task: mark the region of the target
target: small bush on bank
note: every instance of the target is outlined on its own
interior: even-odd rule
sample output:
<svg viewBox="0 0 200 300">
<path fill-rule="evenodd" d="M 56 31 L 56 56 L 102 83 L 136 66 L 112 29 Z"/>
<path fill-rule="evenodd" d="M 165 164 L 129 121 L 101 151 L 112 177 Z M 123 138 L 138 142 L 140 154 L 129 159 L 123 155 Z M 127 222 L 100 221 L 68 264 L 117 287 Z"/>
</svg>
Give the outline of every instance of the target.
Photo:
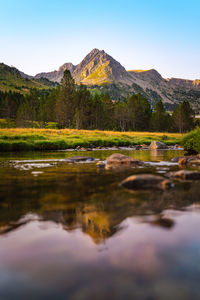
<svg viewBox="0 0 200 300">
<path fill-rule="evenodd" d="M 195 152 L 200 153 L 200 128 L 196 128 L 198 129 L 193 130 L 184 136 L 181 142 L 185 150 L 191 153 L 191 152 Z"/>
</svg>

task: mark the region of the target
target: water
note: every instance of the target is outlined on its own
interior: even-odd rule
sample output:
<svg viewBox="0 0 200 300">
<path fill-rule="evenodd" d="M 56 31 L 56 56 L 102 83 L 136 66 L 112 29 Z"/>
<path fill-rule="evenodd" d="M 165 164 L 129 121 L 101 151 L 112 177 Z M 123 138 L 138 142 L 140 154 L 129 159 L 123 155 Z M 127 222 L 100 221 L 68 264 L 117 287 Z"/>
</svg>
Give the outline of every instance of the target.
<svg viewBox="0 0 200 300">
<path fill-rule="evenodd" d="M 152 172 L 159 174 L 178 169 L 177 165 L 168 163 L 172 157 L 184 155 L 182 151 L 120 151 L 124 154 L 147 161 L 154 161 L 154 164 L 148 164 L 143 168 L 134 168 L 122 170 L 99 170 L 96 166 L 96 162 L 83 164 L 71 164 L 64 162 L 64 158 L 76 155 L 86 155 L 103 160 L 114 151 L 93 151 L 89 152 L 59 152 L 15 154 L 1 154 L 0 165 L 0 299 L 156 299 L 200 299 L 199 283 L 200 273 L 200 193 L 199 182 L 178 183 L 174 189 L 163 191 L 129 192 L 120 187 L 119 183 L 128 176 L 135 173 Z"/>
</svg>

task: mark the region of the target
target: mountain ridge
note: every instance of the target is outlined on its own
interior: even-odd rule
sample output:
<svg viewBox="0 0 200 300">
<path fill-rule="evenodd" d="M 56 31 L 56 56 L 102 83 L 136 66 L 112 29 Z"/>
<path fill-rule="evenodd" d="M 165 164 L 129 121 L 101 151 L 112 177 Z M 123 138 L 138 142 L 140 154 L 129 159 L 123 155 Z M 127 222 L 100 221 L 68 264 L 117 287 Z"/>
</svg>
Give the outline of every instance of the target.
<svg viewBox="0 0 200 300">
<path fill-rule="evenodd" d="M 117 61 L 103 50 L 101 50 L 94 48 L 91 52 L 87 54 L 81 62 L 77 66 L 70 62 L 64 64 L 54 71 L 38 73 L 33 77 L 20 72 L 22 77 L 27 78 L 31 80 L 45 78 L 50 81 L 60 83 L 66 69 L 70 70 L 71 73 L 77 84 L 84 84 L 92 91 L 99 91 L 108 92 L 113 100 L 126 97 L 133 93 L 140 93 L 146 97 L 153 107 L 157 101 L 162 100 L 166 107 L 170 109 L 171 108 L 182 101 L 187 100 L 191 103 L 193 109 L 200 110 L 200 79 L 193 80 L 177 78 L 163 78 L 159 72 L 155 69 L 143 70 L 127 70 Z"/>
<path fill-rule="evenodd" d="M 20 71 L 16 68 L 15 67 L 11 67 L 3 63 L 0 63 L 0 90 L 5 92 L 8 91 L 16 92 L 21 93 L 26 93 L 35 88 L 36 89 L 45 90 L 50 88 L 56 85 L 54 82 L 52 82 L 45 78 L 41 78 L 37 79 L 32 76 L 30 76 Z"/>
</svg>

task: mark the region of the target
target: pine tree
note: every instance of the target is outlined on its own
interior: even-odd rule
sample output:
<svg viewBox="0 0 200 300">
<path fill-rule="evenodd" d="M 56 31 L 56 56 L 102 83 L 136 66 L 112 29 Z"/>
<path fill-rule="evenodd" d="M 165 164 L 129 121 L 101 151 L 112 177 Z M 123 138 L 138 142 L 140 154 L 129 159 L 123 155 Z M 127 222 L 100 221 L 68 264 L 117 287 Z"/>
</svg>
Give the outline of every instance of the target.
<svg viewBox="0 0 200 300">
<path fill-rule="evenodd" d="M 73 121 L 74 126 L 76 129 L 87 128 L 89 127 L 89 123 L 91 102 L 91 97 L 90 93 L 85 86 L 81 85 L 80 85 L 77 90 L 75 95 L 74 106 L 75 104 L 75 109 Z"/>
<path fill-rule="evenodd" d="M 60 92 L 56 103 L 56 119 L 60 127 L 66 127 L 70 128 L 72 125 L 74 114 L 74 110 L 75 110 L 74 106 L 75 90 L 75 84 L 74 79 L 73 79 L 69 70 L 65 70 L 63 78 L 61 82 Z"/>
<path fill-rule="evenodd" d="M 158 102 L 157 103 L 155 107 L 155 111 L 152 113 L 151 124 L 151 129 L 154 131 L 164 132 L 169 130 L 170 115 L 167 113 L 166 113 L 165 109 L 161 100 Z"/>
<path fill-rule="evenodd" d="M 128 104 L 130 128 L 132 130 L 145 130 L 149 129 L 149 125 L 152 112 L 151 109 L 150 105 L 146 98 L 145 98 L 140 94 L 136 94 L 138 95 L 132 95 L 128 100 Z"/>
<path fill-rule="evenodd" d="M 175 109 L 172 115 L 172 123 L 173 129 L 181 133 L 191 130 L 194 126 L 194 113 L 188 101 L 184 101 L 178 105 Z"/>
</svg>

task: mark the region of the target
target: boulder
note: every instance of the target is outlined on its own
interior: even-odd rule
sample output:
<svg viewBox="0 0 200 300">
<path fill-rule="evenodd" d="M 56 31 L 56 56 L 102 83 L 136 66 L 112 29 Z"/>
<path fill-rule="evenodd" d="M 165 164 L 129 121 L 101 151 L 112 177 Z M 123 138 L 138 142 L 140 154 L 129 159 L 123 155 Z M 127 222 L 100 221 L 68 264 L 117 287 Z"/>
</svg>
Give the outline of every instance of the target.
<svg viewBox="0 0 200 300">
<path fill-rule="evenodd" d="M 135 150 L 139 150 L 143 147 L 141 145 L 135 145 Z"/>
<path fill-rule="evenodd" d="M 101 169 L 105 168 L 106 164 L 105 161 L 98 161 L 97 163 L 97 167 L 99 168 L 103 168 Z"/>
<path fill-rule="evenodd" d="M 185 157 L 183 157 L 179 159 L 178 162 L 180 166 L 185 166 L 187 163 L 188 159 Z"/>
<path fill-rule="evenodd" d="M 167 180 L 163 177 L 151 174 L 136 174 L 138 175 L 134 175 L 130 176 L 123 181 L 121 182 L 121 186 L 122 186 L 128 189 L 135 190 L 155 189 L 163 190 L 172 187 L 172 185 L 171 181 Z"/>
<path fill-rule="evenodd" d="M 179 170 L 181 171 L 171 172 L 166 175 L 171 178 L 187 180 L 200 180 L 200 172 L 195 171 L 183 170 Z"/>
<path fill-rule="evenodd" d="M 180 166 L 188 164 L 195 165 L 200 165 L 200 158 L 197 154 L 197 156 L 190 156 L 176 157 L 171 160 L 173 162 L 177 162 L 180 164 L 178 165 L 182 165 Z"/>
<path fill-rule="evenodd" d="M 199 166 L 200 164 L 200 159 L 198 158 L 195 159 L 194 157 L 192 160 L 191 158 L 188 162 L 188 164 L 193 165 Z"/>
<path fill-rule="evenodd" d="M 142 151 L 144 148 L 144 150 L 149 149 L 149 146 L 145 144 L 142 144 L 141 147 Z"/>
<path fill-rule="evenodd" d="M 158 217 L 158 218 L 150 222 L 150 224 L 155 225 L 153 226 L 158 226 L 168 229 L 172 228 L 174 225 L 174 221 L 172 219 L 164 217 Z"/>
<path fill-rule="evenodd" d="M 128 156 L 122 154 L 116 153 L 108 157 L 106 161 L 108 166 L 119 166 L 126 165 L 124 166 L 131 165 L 142 165 L 143 163 L 142 161 L 134 159 Z"/>
<path fill-rule="evenodd" d="M 184 158 L 186 157 L 183 156 L 179 157 L 175 157 L 170 160 L 173 162 L 179 162 L 179 160 Z"/>
<path fill-rule="evenodd" d="M 91 157 L 83 156 L 73 156 L 75 157 L 70 157 L 64 160 L 67 162 L 74 163 L 84 162 L 93 161 L 95 160 L 95 159 Z"/>
<path fill-rule="evenodd" d="M 157 149 L 166 149 L 169 147 L 167 145 L 161 142 L 157 141 L 152 141 L 150 145 L 150 149 L 154 150 Z"/>
</svg>

